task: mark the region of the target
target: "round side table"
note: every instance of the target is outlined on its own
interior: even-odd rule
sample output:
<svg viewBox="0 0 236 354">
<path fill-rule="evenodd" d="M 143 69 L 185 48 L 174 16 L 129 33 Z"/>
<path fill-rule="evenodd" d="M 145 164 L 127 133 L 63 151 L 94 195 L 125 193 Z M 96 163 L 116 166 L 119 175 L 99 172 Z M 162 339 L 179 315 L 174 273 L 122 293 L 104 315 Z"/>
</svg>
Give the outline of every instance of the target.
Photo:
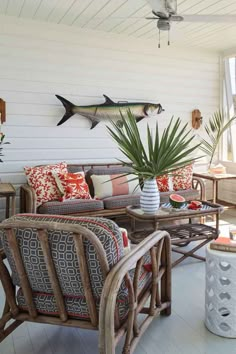
<svg viewBox="0 0 236 354">
<path fill-rule="evenodd" d="M 210 245 L 207 246 L 206 253 L 206 279 L 205 302 L 205 325 L 211 332 L 217 335 L 230 338 L 236 338 L 236 253 L 220 251 L 210 249 Z"/>
</svg>

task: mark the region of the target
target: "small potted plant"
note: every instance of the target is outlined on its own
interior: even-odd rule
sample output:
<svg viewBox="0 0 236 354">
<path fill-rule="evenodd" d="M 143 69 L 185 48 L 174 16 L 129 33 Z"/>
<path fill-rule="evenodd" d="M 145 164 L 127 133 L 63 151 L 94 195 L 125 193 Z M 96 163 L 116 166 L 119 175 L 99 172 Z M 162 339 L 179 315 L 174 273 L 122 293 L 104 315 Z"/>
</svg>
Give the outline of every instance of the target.
<svg viewBox="0 0 236 354">
<path fill-rule="evenodd" d="M 134 174 L 141 185 L 142 190 L 141 194 L 140 203 L 142 210 L 146 213 L 155 213 L 159 207 L 160 203 L 160 196 L 156 181 L 156 177 L 166 174 L 171 174 L 177 169 L 190 164 L 199 157 L 193 157 L 192 153 L 198 148 L 200 144 L 192 144 L 195 136 L 191 135 L 191 130 L 187 130 L 187 123 L 182 127 L 180 117 L 176 120 L 172 119 L 161 135 L 160 134 L 157 121 L 155 132 L 153 137 L 149 126 L 147 124 L 146 141 L 147 149 L 142 141 L 135 118 L 130 110 L 125 115 L 121 113 L 122 126 L 111 122 L 113 128 L 107 127 L 110 134 L 117 143 L 121 152 L 127 157 L 128 161 L 119 160 L 126 166 L 131 166 L 131 170 L 130 174 Z"/>
<path fill-rule="evenodd" d="M 219 145 L 223 135 L 230 126 L 234 123 L 235 123 L 236 117 L 235 115 L 231 118 L 227 120 L 226 119 L 224 114 L 223 111 L 216 111 L 212 116 L 207 123 L 204 128 L 207 136 L 207 139 L 201 138 L 201 144 L 200 148 L 205 154 L 209 156 L 209 164 L 208 168 L 209 172 L 214 172 L 215 167 L 211 165 L 213 165 L 213 161 L 217 154 L 218 153 Z M 220 165 L 222 166 L 218 166 L 218 169 L 222 169 L 222 171 L 226 171 L 225 170 L 224 166 Z"/>
</svg>

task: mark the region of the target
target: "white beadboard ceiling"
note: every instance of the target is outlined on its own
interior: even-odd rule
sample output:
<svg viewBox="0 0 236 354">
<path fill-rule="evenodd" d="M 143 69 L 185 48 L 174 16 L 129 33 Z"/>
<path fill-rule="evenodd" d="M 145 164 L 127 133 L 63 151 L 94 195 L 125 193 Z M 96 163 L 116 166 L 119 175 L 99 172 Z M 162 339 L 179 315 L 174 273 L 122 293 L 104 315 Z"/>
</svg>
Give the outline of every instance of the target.
<svg viewBox="0 0 236 354">
<path fill-rule="evenodd" d="M 31 19 L 32 20 L 43 21 L 98 31 L 110 32 L 127 36 L 149 40 L 157 41 L 157 34 L 156 21 L 149 21 L 144 18 L 151 14 L 151 8 L 145 0 L 0 0 L 0 14 L 5 15 Z M 193 23 L 185 22 L 172 24 L 171 35 L 171 45 L 191 46 L 206 48 L 211 50 L 222 51 L 235 46 L 235 39 L 236 23 L 227 22 L 227 15 L 236 15 L 236 0 L 178 0 L 178 14 L 185 15 L 224 15 L 226 20 L 225 23 L 202 23 Z M 163 46 L 167 46 L 167 33 L 162 32 L 161 41 Z"/>
</svg>

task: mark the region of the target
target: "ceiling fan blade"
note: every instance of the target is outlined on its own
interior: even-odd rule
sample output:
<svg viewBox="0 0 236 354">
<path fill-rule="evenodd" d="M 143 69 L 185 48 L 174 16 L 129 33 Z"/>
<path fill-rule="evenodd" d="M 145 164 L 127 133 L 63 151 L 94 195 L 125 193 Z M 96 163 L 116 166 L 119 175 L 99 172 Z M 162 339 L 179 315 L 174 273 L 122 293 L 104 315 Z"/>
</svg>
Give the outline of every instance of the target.
<svg viewBox="0 0 236 354">
<path fill-rule="evenodd" d="M 185 23 L 186 22 L 198 22 L 215 23 L 236 23 L 236 15 L 183 15 Z"/>
<path fill-rule="evenodd" d="M 174 22 L 180 22 L 186 19 L 185 18 L 185 17 L 180 16 L 176 15 L 174 15 L 170 17 L 170 20 Z"/>
<path fill-rule="evenodd" d="M 158 20 L 160 18 L 156 17 L 147 17 L 144 19 L 153 20 Z"/>
</svg>

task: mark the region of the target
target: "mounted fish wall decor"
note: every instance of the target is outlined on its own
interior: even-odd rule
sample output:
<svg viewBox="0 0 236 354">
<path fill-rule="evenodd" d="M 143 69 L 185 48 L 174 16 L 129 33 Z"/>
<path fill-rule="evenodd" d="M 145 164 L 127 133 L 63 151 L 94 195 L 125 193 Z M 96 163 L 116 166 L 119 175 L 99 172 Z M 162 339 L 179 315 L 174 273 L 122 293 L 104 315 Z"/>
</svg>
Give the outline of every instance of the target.
<svg viewBox="0 0 236 354">
<path fill-rule="evenodd" d="M 130 102 L 118 101 L 117 103 L 111 100 L 108 96 L 104 95 L 105 101 L 103 104 L 97 105 L 77 106 L 72 103 L 59 95 L 55 95 L 62 103 L 66 111 L 63 117 L 57 125 L 60 125 L 64 123 L 72 116 L 77 113 L 78 114 L 89 119 L 91 122 L 91 130 L 103 119 L 111 119 L 113 120 L 120 116 L 120 112 L 125 113 L 129 108 L 133 114 L 138 122 L 152 113 L 160 114 L 164 110 L 160 103 L 156 104 L 145 102 Z"/>
</svg>

